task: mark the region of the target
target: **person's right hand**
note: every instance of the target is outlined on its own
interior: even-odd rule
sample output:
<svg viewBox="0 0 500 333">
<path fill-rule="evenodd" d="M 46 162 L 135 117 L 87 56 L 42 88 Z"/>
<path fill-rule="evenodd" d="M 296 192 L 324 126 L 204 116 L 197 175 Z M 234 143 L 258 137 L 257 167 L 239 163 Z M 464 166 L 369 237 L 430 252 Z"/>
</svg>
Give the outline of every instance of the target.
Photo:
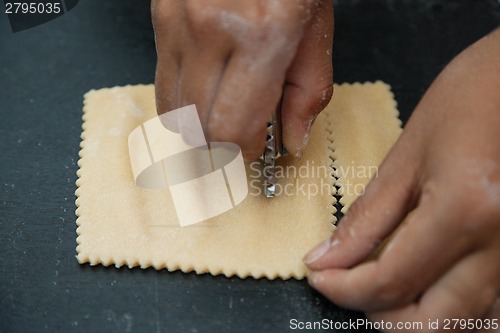
<svg viewBox="0 0 500 333">
<path fill-rule="evenodd" d="M 196 104 L 205 134 L 210 141 L 226 141 L 239 144 L 247 161 L 262 155 L 266 133 L 266 124 L 283 96 L 282 110 L 283 140 L 289 152 L 299 157 L 307 142 L 307 134 L 314 119 L 330 100 L 332 92 L 332 75 L 333 5 L 331 0 L 318 1 L 302 0 L 279 0 L 275 1 L 259 0 L 233 1 L 229 0 L 153 0 L 151 6 L 158 58 L 156 73 L 156 91 L 157 109 L 159 114 L 187 105 Z"/>
</svg>

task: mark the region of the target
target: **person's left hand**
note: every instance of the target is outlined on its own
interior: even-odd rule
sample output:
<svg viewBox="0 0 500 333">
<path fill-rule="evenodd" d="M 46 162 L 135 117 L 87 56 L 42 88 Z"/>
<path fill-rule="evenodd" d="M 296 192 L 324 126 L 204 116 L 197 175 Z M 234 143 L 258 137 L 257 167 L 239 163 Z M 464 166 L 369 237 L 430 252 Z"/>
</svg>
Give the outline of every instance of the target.
<svg viewBox="0 0 500 333">
<path fill-rule="evenodd" d="M 347 308 L 362 310 L 374 321 L 407 322 L 421 322 L 425 331 L 436 331 L 428 326 L 429 321 L 439 320 L 439 332 L 443 331 L 447 319 L 481 319 L 487 316 L 500 292 L 500 29 L 479 41 L 461 54 L 446 68 L 431 86 L 417 107 L 401 136 L 381 166 L 377 177 L 368 185 L 364 194 L 352 205 L 335 233 L 304 259 L 312 271 L 308 278 L 310 284 L 333 302 Z M 487 325 L 487 320 L 462 323 L 450 331 L 469 331 Z M 366 261 L 374 249 L 396 229 L 395 233 L 376 260 Z M 400 331 L 394 326 L 389 331 Z"/>
</svg>

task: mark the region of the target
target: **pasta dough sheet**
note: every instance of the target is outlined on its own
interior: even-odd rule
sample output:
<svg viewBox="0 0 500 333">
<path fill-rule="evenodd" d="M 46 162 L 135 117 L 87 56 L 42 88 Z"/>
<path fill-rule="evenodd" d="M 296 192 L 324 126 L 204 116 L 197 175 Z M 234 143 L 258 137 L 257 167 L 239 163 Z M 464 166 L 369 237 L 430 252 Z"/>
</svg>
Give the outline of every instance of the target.
<svg viewBox="0 0 500 333">
<path fill-rule="evenodd" d="M 259 177 L 260 165 L 247 165 L 249 193 L 246 199 L 232 210 L 203 222 L 182 228 L 178 224 L 169 189 L 153 190 L 140 188 L 134 182 L 128 155 L 127 139 L 130 132 L 145 121 L 156 116 L 153 85 L 126 86 L 91 91 L 85 94 L 82 137 L 77 184 L 77 260 L 82 263 L 135 267 L 176 270 L 217 275 L 262 278 L 304 278 L 308 272 L 301 258 L 315 245 L 331 234 L 335 220 L 334 179 L 332 165 L 332 152 L 335 148 L 336 167 L 351 160 L 360 163 L 381 161 L 394 141 L 387 139 L 371 146 L 375 151 L 359 150 L 363 142 L 353 140 L 358 133 L 368 130 L 362 137 L 369 141 L 380 140 L 384 132 L 399 133 L 400 129 L 394 102 L 388 86 L 381 83 L 336 86 L 335 99 L 319 117 L 312 129 L 309 145 L 301 160 L 297 161 L 290 157 L 279 159 L 281 173 L 278 177 L 278 187 L 283 194 L 271 199 L 264 197 Z M 371 114 L 367 129 L 356 122 L 363 112 Z M 359 158 L 349 155 L 359 153 Z"/>
<path fill-rule="evenodd" d="M 397 105 L 389 85 L 379 81 L 374 83 L 356 84 L 344 84 L 335 86 L 334 100 L 330 104 L 325 111 L 330 115 L 331 119 L 329 129 L 332 133 L 334 150 L 333 157 L 334 174 L 337 179 L 336 184 L 339 188 L 340 202 L 343 206 L 342 213 L 346 213 L 348 209 L 358 196 L 364 193 L 364 189 L 371 179 L 378 176 L 378 167 L 398 138 L 402 130 Z"/>
<path fill-rule="evenodd" d="M 308 250 L 332 232 L 334 219 L 334 179 L 332 174 L 326 115 L 321 116 L 311 135 L 311 145 L 300 161 L 296 161 L 292 158 L 283 158 L 279 161 L 283 169 L 307 167 L 313 162 L 327 173 L 317 177 L 302 178 L 290 171 L 288 176 L 279 177 L 279 185 L 283 188 L 289 183 L 287 194 L 268 199 L 261 193 L 262 187 L 258 172 L 263 166 L 248 166 L 249 194 L 242 203 L 226 213 L 194 225 L 181 228 L 178 224 L 169 189 L 151 190 L 138 187 L 134 182 L 128 155 L 127 137 L 133 129 L 156 114 L 154 103 L 154 87 L 150 85 L 119 87 L 88 92 L 85 97 L 83 135 L 77 195 L 78 259 L 80 263 L 150 267 L 201 273 L 222 274 L 227 276 L 281 278 L 303 278 L 307 271 L 301 260 Z M 323 183 L 321 195 L 310 196 L 303 186 L 316 185 L 317 189 Z"/>
</svg>

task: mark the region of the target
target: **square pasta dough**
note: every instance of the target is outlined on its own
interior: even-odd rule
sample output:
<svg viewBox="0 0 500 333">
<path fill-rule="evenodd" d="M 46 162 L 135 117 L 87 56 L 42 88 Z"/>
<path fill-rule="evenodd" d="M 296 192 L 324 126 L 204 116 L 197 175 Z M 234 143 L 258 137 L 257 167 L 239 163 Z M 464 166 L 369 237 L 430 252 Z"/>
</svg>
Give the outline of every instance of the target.
<svg viewBox="0 0 500 333">
<path fill-rule="evenodd" d="M 127 138 L 132 130 L 156 115 L 153 85 L 128 86 L 93 90 L 85 94 L 82 137 L 77 184 L 77 260 L 82 263 L 135 267 L 175 270 L 218 275 L 275 279 L 304 278 L 308 272 L 301 258 L 313 247 L 333 232 L 335 219 L 335 179 L 333 175 L 333 158 L 344 163 L 380 163 L 400 132 L 400 123 L 389 86 L 379 82 L 375 83 L 336 86 L 335 98 L 318 117 L 312 129 L 308 148 L 299 161 L 289 156 L 278 159 L 282 173 L 278 180 L 278 189 L 288 189 L 270 200 L 261 193 L 261 181 L 256 173 L 260 166 L 247 166 L 249 193 L 244 201 L 231 210 L 200 223 L 185 227 L 179 227 L 169 188 L 158 190 L 143 189 L 135 184 L 130 165 Z M 355 120 L 360 117 L 360 112 L 370 112 L 368 124 L 370 128 L 363 140 L 376 140 L 380 143 L 371 147 L 372 151 L 358 147 L 365 141 L 351 141 L 349 137 L 365 129 Z M 351 148 L 362 152 L 351 158 Z M 333 131 L 340 125 L 345 131 Z M 341 144 L 338 152 L 335 145 L 337 141 Z M 368 179 L 358 179 L 363 184 Z"/>
</svg>

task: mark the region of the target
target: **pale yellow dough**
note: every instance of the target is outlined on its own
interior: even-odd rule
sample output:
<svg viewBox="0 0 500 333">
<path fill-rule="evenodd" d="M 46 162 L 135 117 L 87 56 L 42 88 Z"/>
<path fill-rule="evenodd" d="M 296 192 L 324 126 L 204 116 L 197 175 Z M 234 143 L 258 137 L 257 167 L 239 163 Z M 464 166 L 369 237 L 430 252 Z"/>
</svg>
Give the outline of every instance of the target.
<svg viewBox="0 0 500 333">
<path fill-rule="evenodd" d="M 232 276 L 262 278 L 303 278 L 308 272 L 301 258 L 315 245 L 331 234 L 335 220 L 334 179 L 331 175 L 333 140 L 338 164 L 353 160 L 357 163 L 380 163 L 400 131 L 395 104 L 388 86 L 383 83 L 335 86 L 335 99 L 318 118 L 313 127 L 308 148 L 299 162 L 290 157 L 279 159 L 283 166 L 296 167 L 307 166 L 308 177 L 284 177 L 279 179 L 281 188 L 288 184 L 288 194 L 269 199 L 257 194 L 258 182 L 249 176 L 249 196 L 233 210 L 201 223 L 182 228 L 176 224 L 176 215 L 168 188 L 160 190 L 146 190 L 135 185 L 128 156 L 127 137 L 134 128 L 156 115 L 153 85 L 119 87 L 91 91 L 85 95 L 84 119 L 77 185 L 77 258 L 80 263 L 98 264 L 161 269 L 191 271 Z M 366 127 L 358 120 L 367 112 L 369 119 Z M 371 141 L 368 149 L 363 149 L 364 140 Z M 350 140 L 362 136 L 362 141 Z M 312 169 L 316 170 L 319 175 L 312 175 Z M 249 167 L 248 174 L 255 174 Z M 320 194 L 312 195 L 319 190 Z"/>
<path fill-rule="evenodd" d="M 333 152 L 335 175 L 337 177 L 336 186 L 340 187 L 338 192 L 341 196 L 340 202 L 343 206 L 342 212 L 345 213 L 358 196 L 362 194 L 370 179 L 378 175 L 378 168 L 402 131 L 395 100 L 389 86 L 381 82 L 356 84 L 343 84 L 335 86 L 335 97 L 325 111 L 330 115 L 331 122 L 329 129 L 332 133 L 333 139 Z"/>
</svg>

